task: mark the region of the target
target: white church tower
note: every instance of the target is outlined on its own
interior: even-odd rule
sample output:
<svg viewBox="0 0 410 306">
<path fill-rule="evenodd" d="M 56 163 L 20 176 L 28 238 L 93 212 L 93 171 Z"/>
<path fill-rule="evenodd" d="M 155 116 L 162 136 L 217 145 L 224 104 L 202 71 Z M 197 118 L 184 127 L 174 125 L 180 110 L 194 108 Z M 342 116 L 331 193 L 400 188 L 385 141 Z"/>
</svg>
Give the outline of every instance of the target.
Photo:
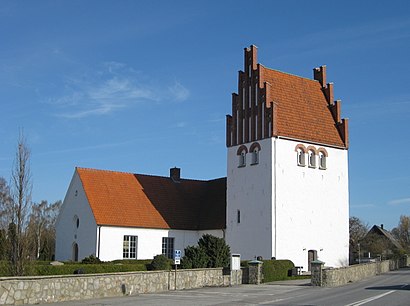
<svg viewBox="0 0 410 306">
<path fill-rule="evenodd" d="M 232 95 L 232 114 L 227 116 L 227 218 L 226 238 L 232 253 L 239 253 L 243 259 L 253 259 L 257 256 L 261 256 L 265 259 L 291 259 L 296 266 L 303 266 L 303 270 L 310 270 L 310 261 L 317 259 L 324 261 L 326 266 L 340 266 L 348 264 L 349 238 L 348 149 L 348 119 L 341 119 L 341 101 L 334 101 L 332 83 L 326 83 L 326 67 L 314 68 L 314 80 L 285 73 L 267 68 L 257 63 L 257 47 L 245 48 L 245 64 L 244 71 L 239 71 L 238 92 Z"/>
</svg>

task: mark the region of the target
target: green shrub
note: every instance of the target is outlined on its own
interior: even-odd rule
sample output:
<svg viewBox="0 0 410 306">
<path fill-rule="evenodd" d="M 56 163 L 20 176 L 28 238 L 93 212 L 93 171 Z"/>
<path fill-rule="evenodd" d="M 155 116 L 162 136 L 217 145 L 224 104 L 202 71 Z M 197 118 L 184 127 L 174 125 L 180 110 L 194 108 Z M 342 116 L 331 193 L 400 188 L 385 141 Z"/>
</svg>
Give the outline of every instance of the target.
<svg viewBox="0 0 410 306">
<path fill-rule="evenodd" d="M 151 263 L 151 266 L 153 270 L 167 270 L 171 269 L 171 260 L 166 257 L 165 255 L 161 254 L 155 256 Z"/>
<path fill-rule="evenodd" d="M 204 249 L 198 246 L 189 246 L 184 250 L 185 256 L 182 258 L 181 263 L 181 268 L 185 269 L 200 268 L 205 268 L 208 266 L 209 258 Z"/>
<path fill-rule="evenodd" d="M 263 282 L 268 282 L 288 279 L 288 271 L 294 267 L 294 265 L 292 261 L 288 260 L 263 260 L 262 270 L 263 274 Z"/>
<path fill-rule="evenodd" d="M 230 263 L 230 247 L 228 246 L 223 238 L 219 238 L 209 234 L 205 234 L 200 238 L 198 242 L 198 246 L 204 250 L 206 254 L 209 258 L 208 265 L 206 265 L 210 268 L 223 267 L 228 267 Z"/>
<path fill-rule="evenodd" d="M 100 259 L 96 257 L 93 254 L 89 256 L 84 258 L 82 261 L 83 264 L 97 264 L 101 263 L 101 260 Z"/>
</svg>

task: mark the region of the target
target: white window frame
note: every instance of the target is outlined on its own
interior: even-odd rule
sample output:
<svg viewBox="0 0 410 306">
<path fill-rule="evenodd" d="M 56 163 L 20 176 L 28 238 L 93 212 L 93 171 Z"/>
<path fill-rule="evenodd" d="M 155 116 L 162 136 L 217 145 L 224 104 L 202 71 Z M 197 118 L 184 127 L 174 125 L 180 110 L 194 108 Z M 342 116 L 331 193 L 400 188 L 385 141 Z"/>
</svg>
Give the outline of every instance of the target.
<svg viewBox="0 0 410 306">
<path fill-rule="evenodd" d="M 167 258 L 172 259 L 173 259 L 174 255 L 175 245 L 175 238 L 173 237 L 162 237 L 162 254 L 166 256 Z"/>
<path fill-rule="evenodd" d="M 325 170 L 327 168 L 326 163 L 326 156 L 323 152 L 319 152 L 319 169 Z"/>
<path fill-rule="evenodd" d="M 308 155 L 308 159 L 309 167 L 312 168 L 316 168 L 316 154 L 313 150 L 309 150 Z"/>
<path fill-rule="evenodd" d="M 297 162 L 298 166 L 304 167 L 305 165 L 306 167 L 306 163 L 305 159 L 306 161 L 305 155 L 306 155 L 304 151 L 302 149 L 298 149 L 297 152 Z"/>
<path fill-rule="evenodd" d="M 128 235 L 124 235 L 123 238 L 123 259 L 137 259 L 138 241 L 138 236 Z"/>
</svg>

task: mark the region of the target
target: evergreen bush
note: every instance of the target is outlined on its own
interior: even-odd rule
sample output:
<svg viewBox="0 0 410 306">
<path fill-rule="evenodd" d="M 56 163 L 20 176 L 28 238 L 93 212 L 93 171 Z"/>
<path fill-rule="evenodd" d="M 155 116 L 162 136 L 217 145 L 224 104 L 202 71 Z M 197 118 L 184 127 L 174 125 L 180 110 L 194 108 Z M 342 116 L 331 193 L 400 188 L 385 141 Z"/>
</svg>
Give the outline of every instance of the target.
<svg viewBox="0 0 410 306">
<path fill-rule="evenodd" d="M 171 260 L 166 257 L 165 255 L 161 254 L 155 256 L 151 263 L 151 266 L 153 270 L 167 270 L 171 269 Z"/>
</svg>

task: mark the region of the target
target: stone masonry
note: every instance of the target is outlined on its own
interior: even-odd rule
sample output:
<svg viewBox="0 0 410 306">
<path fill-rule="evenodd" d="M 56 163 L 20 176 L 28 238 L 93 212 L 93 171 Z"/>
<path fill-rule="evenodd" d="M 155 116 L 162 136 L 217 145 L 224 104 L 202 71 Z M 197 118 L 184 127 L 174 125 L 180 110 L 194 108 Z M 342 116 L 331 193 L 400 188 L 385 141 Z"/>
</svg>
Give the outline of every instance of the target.
<svg viewBox="0 0 410 306">
<path fill-rule="evenodd" d="M 216 268 L 212 269 L 201 269 L 177 270 L 176 287 L 175 286 L 175 270 L 167 271 L 152 271 L 104 274 L 73 275 L 65 276 L 49 276 L 0 278 L 0 305 L 12 305 L 33 304 L 77 300 L 138 294 L 145 293 L 161 292 L 171 290 L 190 289 L 211 286 L 228 286 L 241 284 L 242 276 L 242 270 L 231 271 L 227 271 L 221 268 Z"/>
</svg>

